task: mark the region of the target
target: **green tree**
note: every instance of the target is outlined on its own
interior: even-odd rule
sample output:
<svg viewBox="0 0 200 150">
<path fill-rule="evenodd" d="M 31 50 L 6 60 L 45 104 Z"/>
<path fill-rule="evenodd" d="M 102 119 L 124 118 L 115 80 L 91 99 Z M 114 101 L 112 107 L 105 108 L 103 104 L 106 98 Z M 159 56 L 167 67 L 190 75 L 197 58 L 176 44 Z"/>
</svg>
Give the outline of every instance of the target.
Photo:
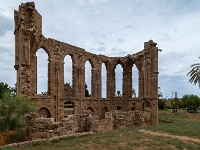
<svg viewBox="0 0 200 150">
<path fill-rule="evenodd" d="M 132 88 L 132 96 L 136 97 L 136 92 L 134 88 Z"/>
<path fill-rule="evenodd" d="M 85 97 L 90 97 L 92 95 L 89 94 L 89 90 L 87 88 L 87 84 L 85 82 Z"/>
<path fill-rule="evenodd" d="M 71 90 L 72 86 L 70 85 L 70 81 L 69 84 L 67 81 L 64 85 L 64 87 L 70 88 Z"/>
<path fill-rule="evenodd" d="M 121 91 L 118 90 L 117 92 L 117 96 L 120 96 L 121 95 Z"/>
<path fill-rule="evenodd" d="M 36 109 L 36 105 L 30 100 L 22 96 L 12 96 L 12 95 L 8 93 L 4 93 L 4 94 L 0 102 L 0 129 L 1 131 L 10 130 L 14 130 L 22 128 L 20 127 L 25 127 L 26 123 L 25 119 L 25 115 L 35 110 Z"/>
<path fill-rule="evenodd" d="M 163 93 L 162 95 L 161 89 L 162 88 L 158 87 L 158 98 L 159 98 L 163 97 Z"/>
<path fill-rule="evenodd" d="M 192 95 L 194 94 L 190 95 L 184 95 L 182 99 L 182 105 L 183 107 L 188 109 L 189 110 L 195 110 L 199 108 L 200 106 L 200 98 L 196 95 Z"/>
<path fill-rule="evenodd" d="M 181 104 L 181 108 L 187 108 L 187 102 L 189 95 L 184 95 L 182 98 L 181 102 L 180 106 Z"/>
<path fill-rule="evenodd" d="M 161 99 L 163 96 L 162 91 L 161 93 L 161 89 L 162 88 L 158 87 L 158 108 L 162 110 L 164 110 L 166 103 L 165 101 Z"/>
<path fill-rule="evenodd" d="M 165 106 L 165 101 L 161 99 L 158 99 L 158 108 L 162 110 L 164 110 Z"/>
<path fill-rule="evenodd" d="M 192 83 L 196 84 L 194 85 L 199 84 L 199 89 L 200 87 L 200 63 L 197 63 L 190 66 L 192 68 L 187 74 L 187 76 L 190 76 L 189 82 Z"/>
<path fill-rule="evenodd" d="M 171 101 L 171 105 L 173 109 L 174 110 L 172 111 L 177 113 L 177 109 L 181 108 L 180 107 L 180 102 L 178 97 L 176 97 Z"/>
<path fill-rule="evenodd" d="M 0 83 L 0 99 L 2 99 L 4 94 L 7 93 L 11 93 L 11 88 L 8 84 L 1 82 Z"/>
</svg>

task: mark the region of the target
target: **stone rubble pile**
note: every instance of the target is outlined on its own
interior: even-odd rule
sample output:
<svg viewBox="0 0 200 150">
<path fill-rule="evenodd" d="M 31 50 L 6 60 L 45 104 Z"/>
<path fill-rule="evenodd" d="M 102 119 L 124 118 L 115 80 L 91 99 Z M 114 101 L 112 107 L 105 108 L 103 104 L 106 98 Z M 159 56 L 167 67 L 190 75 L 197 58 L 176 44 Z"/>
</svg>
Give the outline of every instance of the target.
<svg viewBox="0 0 200 150">
<path fill-rule="evenodd" d="M 43 138 L 51 138 L 57 136 L 70 135 L 68 134 L 87 132 L 96 132 L 98 129 L 98 117 L 96 116 L 91 115 L 87 114 L 82 114 L 80 115 L 68 115 L 67 118 L 62 119 L 60 122 L 54 122 L 54 118 L 41 118 L 43 117 L 37 118 L 35 119 L 32 124 L 29 128 L 29 134 L 32 139 Z"/>
<path fill-rule="evenodd" d="M 126 127 L 130 127 L 132 128 L 136 126 L 140 126 L 146 124 L 148 124 L 147 119 L 149 122 L 150 118 L 150 114 L 149 116 L 148 113 L 142 111 L 134 110 L 136 111 L 123 112 L 116 110 L 115 111 L 109 112 L 106 113 L 106 117 L 107 127 L 109 129 L 118 129 Z"/>
<path fill-rule="evenodd" d="M 92 114 L 81 114 L 69 115 L 65 118 L 59 122 L 54 122 L 54 118 L 36 118 L 32 124 L 29 128 L 29 132 L 30 136 L 32 139 L 43 138 L 51 138 L 57 136 L 69 135 L 70 134 L 88 132 L 96 132 L 104 130 L 109 130 L 118 129 L 126 127 L 132 127 L 144 125 L 149 123 L 150 117 L 148 110 L 144 111 L 140 111 L 136 110 L 137 111 L 122 112 L 117 110 L 110 112 L 106 112 L 105 116 L 105 120 L 100 120 L 99 117 Z"/>
</svg>

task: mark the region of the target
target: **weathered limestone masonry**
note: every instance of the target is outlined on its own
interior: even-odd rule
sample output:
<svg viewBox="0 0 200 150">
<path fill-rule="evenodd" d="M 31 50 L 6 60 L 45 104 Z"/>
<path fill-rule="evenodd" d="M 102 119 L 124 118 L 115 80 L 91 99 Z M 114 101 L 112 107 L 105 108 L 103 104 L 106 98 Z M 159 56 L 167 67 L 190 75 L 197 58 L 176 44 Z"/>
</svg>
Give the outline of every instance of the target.
<svg viewBox="0 0 200 150">
<path fill-rule="evenodd" d="M 146 123 L 157 124 L 157 113 L 158 79 L 158 51 L 157 44 L 151 40 L 144 43 L 144 49 L 141 51 L 135 54 L 122 57 L 110 57 L 102 55 L 98 55 L 90 53 L 81 48 L 49 38 L 45 38 L 42 32 L 42 17 L 37 11 L 33 2 L 26 3 L 22 3 L 19 7 L 19 10 L 14 12 L 15 24 L 15 68 L 17 71 L 17 94 L 23 94 L 35 101 L 36 101 L 39 108 L 38 112 L 41 116 L 49 118 L 55 118 L 55 121 L 61 121 L 64 117 L 64 104 L 70 101 L 73 105 L 73 110 L 74 114 L 82 114 L 89 110 L 93 112 L 93 114 L 101 118 L 105 118 L 105 113 L 121 108 L 121 112 L 127 112 L 132 110 L 136 110 L 145 112 L 146 111 L 150 117 L 146 121 Z M 48 88 L 47 95 L 41 95 L 37 94 L 37 60 L 36 51 L 42 47 L 48 55 Z M 72 87 L 70 90 L 71 94 L 66 94 L 67 91 L 64 86 L 64 59 L 66 55 L 70 55 L 72 59 Z M 115 69 L 118 64 L 121 64 L 123 71 L 123 94 L 120 98 L 115 95 Z M 85 97 L 85 63 L 88 59 L 92 66 L 91 97 Z M 137 98 L 132 98 L 132 68 L 134 64 L 137 67 L 139 76 L 139 93 Z M 103 63 L 105 64 L 107 72 L 107 98 L 101 98 L 101 68 Z"/>
<path fill-rule="evenodd" d="M 104 130 L 109 130 L 118 129 L 126 127 L 133 128 L 137 126 L 145 125 L 146 120 L 149 123 L 150 115 L 148 111 L 137 111 L 139 110 L 125 112 L 121 112 L 121 111 L 116 110 L 111 112 L 106 112 L 105 119 L 99 120 L 99 117 L 92 114 L 70 115 L 63 119 L 59 122 L 54 122 L 54 118 L 36 118 L 33 122 L 29 129 L 30 138 L 34 139 L 43 138 L 50 138 L 57 137 L 65 135 L 69 135 L 77 133 L 88 132 L 96 132 Z"/>
</svg>

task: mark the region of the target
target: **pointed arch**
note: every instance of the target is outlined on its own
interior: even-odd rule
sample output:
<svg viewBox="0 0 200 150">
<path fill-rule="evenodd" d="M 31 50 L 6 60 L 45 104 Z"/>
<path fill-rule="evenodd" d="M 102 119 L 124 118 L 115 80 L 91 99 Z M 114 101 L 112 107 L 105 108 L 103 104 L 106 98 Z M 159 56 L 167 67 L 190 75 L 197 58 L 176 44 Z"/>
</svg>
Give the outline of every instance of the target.
<svg viewBox="0 0 200 150">
<path fill-rule="evenodd" d="M 72 78 L 73 67 L 72 66 L 72 59 L 71 55 L 66 55 L 64 59 L 64 84 L 66 84 L 66 83 L 70 85 L 72 88 L 73 83 L 71 82 L 73 81 Z"/>
<path fill-rule="evenodd" d="M 102 73 L 101 76 L 102 77 L 101 82 L 102 82 L 101 85 L 101 97 L 103 98 L 107 98 L 107 70 L 105 64 L 105 63 L 102 64 L 101 73 Z"/>
<path fill-rule="evenodd" d="M 105 106 L 102 110 L 102 118 L 105 119 L 105 113 L 108 112 L 108 108 L 106 107 Z"/>
<path fill-rule="evenodd" d="M 138 97 L 139 89 L 139 72 L 136 66 L 137 65 L 133 65 L 132 70 L 132 98 L 137 97 Z"/>
<path fill-rule="evenodd" d="M 48 55 L 44 49 L 42 48 L 41 48 L 36 52 L 37 62 L 37 94 L 48 94 L 48 63 L 49 63 L 48 59 Z"/>
<path fill-rule="evenodd" d="M 121 64 L 117 64 L 115 68 L 115 95 L 118 96 L 123 96 L 123 69 Z"/>
<path fill-rule="evenodd" d="M 92 91 L 91 87 L 92 81 L 92 66 L 89 60 L 87 60 L 85 64 L 85 97 L 90 97 L 91 95 L 91 91 Z"/>
<path fill-rule="evenodd" d="M 91 107 L 89 107 L 85 110 L 89 113 L 93 113 L 94 111 L 95 110 Z"/>
</svg>

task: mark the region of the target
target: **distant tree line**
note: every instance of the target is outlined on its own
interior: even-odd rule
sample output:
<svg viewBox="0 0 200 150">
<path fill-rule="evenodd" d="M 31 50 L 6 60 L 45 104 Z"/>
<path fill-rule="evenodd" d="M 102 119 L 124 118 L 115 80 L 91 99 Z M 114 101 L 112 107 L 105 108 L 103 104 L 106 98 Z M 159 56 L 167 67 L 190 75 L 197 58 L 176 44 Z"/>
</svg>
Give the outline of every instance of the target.
<svg viewBox="0 0 200 150">
<path fill-rule="evenodd" d="M 162 110 L 164 110 L 166 108 L 170 108 L 174 111 L 172 112 L 177 112 L 177 110 L 183 108 L 181 109 L 185 109 L 189 111 L 190 110 L 197 110 L 200 106 L 200 98 L 196 95 L 190 94 L 192 95 L 185 95 L 181 98 L 178 98 L 176 95 L 171 101 L 171 106 L 166 106 L 166 101 L 162 99 L 162 93 L 160 87 L 158 89 L 158 108 Z"/>
</svg>

